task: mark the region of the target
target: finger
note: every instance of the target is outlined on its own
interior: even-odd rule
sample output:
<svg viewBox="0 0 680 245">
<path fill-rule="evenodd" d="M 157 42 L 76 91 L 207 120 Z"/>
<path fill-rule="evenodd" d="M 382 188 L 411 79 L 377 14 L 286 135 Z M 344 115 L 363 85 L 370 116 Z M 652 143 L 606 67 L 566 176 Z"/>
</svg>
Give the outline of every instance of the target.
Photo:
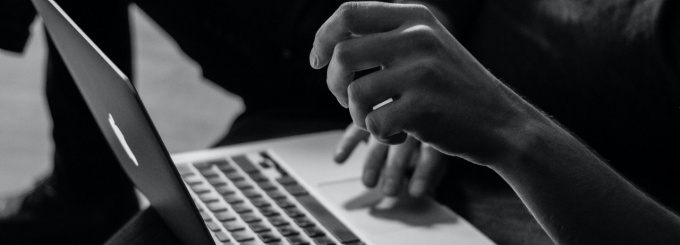
<svg viewBox="0 0 680 245">
<path fill-rule="evenodd" d="M 410 94 L 407 93 L 401 96 L 390 103 L 370 112 L 365 118 L 366 129 L 379 141 L 384 144 L 398 144 L 404 142 L 406 139 L 406 135 L 403 131 L 410 123 L 415 114 Z"/>
<path fill-rule="evenodd" d="M 424 143 L 421 147 L 420 157 L 418 160 L 414 174 L 412 175 L 409 187 L 409 192 L 412 196 L 417 197 L 425 195 L 428 189 L 436 185 L 441 177 L 440 173 L 443 167 L 443 155 L 433 148 Z"/>
<path fill-rule="evenodd" d="M 385 195 L 392 196 L 396 196 L 400 193 L 402 185 L 404 181 L 407 168 L 410 161 L 412 152 L 418 148 L 418 141 L 411 137 L 410 137 L 402 144 L 390 146 L 387 156 L 387 160 L 385 166 L 382 171 L 382 176 L 384 179 L 382 190 Z"/>
<path fill-rule="evenodd" d="M 420 8 L 409 5 L 405 5 L 374 2 L 349 2 L 340 6 L 338 10 L 320 27 L 316 34 L 312 50 L 310 54 L 310 63 L 313 68 L 319 69 L 327 65 L 333 54 L 333 50 L 336 44 L 349 38 L 353 35 L 358 36 L 374 33 L 386 32 L 397 28 L 403 23 L 410 19 L 414 16 L 413 8 Z M 417 13 L 422 15 L 422 10 Z"/>
<path fill-rule="evenodd" d="M 364 123 L 366 128 L 376 139 L 385 144 L 397 144 L 404 141 L 406 135 L 402 131 L 411 129 L 424 111 L 436 109 L 437 108 L 422 108 L 421 104 L 424 99 L 419 91 L 419 85 L 422 81 L 423 73 L 434 66 L 431 60 L 426 59 L 416 62 L 399 64 L 379 72 L 372 73 L 350 84 L 352 93 L 349 100 L 358 105 L 350 105 L 350 112 L 355 123 L 360 127 Z M 383 98 L 391 94 L 393 101 L 374 110 L 368 109 L 374 102 Z M 363 83 L 363 79 L 372 79 L 372 82 Z M 351 87 L 360 87 L 357 90 Z M 363 123 L 360 119 L 365 118 Z M 356 93 L 352 91 L 361 91 Z"/>
<path fill-rule="evenodd" d="M 370 134 L 358 127 L 351 123 L 346 129 L 343 134 L 343 135 L 338 143 L 336 151 L 334 157 L 335 162 L 339 163 L 343 163 L 350 155 L 355 147 L 362 141 L 367 139 Z"/>
<path fill-rule="evenodd" d="M 404 79 L 410 79 L 406 75 L 404 69 L 400 66 L 395 66 L 368 74 L 351 83 L 347 89 L 349 100 L 349 108 L 350 114 L 355 124 L 366 131 L 366 117 L 368 113 L 386 106 L 398 99 L 403 90 Z M 382 103 L 391 100 L 392 102 Z"/>
<path fill-rule="evenodd" d="M 339 43 L 335 46 L 331 60 L 328 68 L 326 81 L 329 89 L 336 97 L 339 103 L 347 108 L 347 91 L 348 87 L 355 77 L 355 73 L 389 64 L 401 52 L 393 52 L 403 45 L 394 41 L 399 32 L 388 32 L 386 33 L 372 34 L 359 38 L 350 39 Z"/>
<path fill-rule="evenodd" d="M 363 175 L 362 179 L 365 185 L 370 188 L 375 187 L 379 180 L 380 174 L 385 162 L 388 146 L 384 145 L 377 141 L 372 137 L 370 136 L 368 146 L 368 154 L 364 166 Z"/>
</svg>

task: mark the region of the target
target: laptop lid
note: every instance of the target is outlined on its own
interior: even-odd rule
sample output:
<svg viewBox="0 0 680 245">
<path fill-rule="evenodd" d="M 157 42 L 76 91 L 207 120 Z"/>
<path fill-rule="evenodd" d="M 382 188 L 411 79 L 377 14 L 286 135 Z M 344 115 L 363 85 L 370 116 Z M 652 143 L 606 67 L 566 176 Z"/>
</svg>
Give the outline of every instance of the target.
<svg viewBox="0 0 680 245">
<path fill-rule="evenodd" d="M 137 187 L 143 192 L 166 223 L 184 244 L 212 244 L 213 240 L 206 228 L 168 153 L 148 115 L 134 87 L 127 78 L 78 27 L 53 0 L 31 0 L 43 19 L 49 33 L 78 87 L 98 125 L 119 162 Z"/>
</svg>

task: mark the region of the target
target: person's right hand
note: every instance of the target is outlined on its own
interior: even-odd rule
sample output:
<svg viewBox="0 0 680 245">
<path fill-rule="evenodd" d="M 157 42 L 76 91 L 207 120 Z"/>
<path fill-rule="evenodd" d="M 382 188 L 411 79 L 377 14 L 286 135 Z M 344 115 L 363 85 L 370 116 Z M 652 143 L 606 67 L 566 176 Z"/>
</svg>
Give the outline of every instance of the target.
<svg viewBox="0 0 680 245">
<path fill-rule="evenodd" d="M 517 153 L 516 148 L 522 144 L 522 138 L 517 135 L 534 122 L 532 116 L 543 116 L 525 102 L 486 70 L 436 19 L 425 7 L 418 5 L 405 5 L 374 2 L 350 2 L 342 5 L 323 25 L 317 33 L 310 56 L 311 66 L 318 69 L 328 65 L 327 78 L 328 87 L 342 105 L 349 108 L 354 124 L 367 130 L 381 142 L 390 144 L 403 143 L 407 138 L 405 132 L 447 154 L 456 155 L 479 164 L 490 164 Z M 379 66 L 384 68 L 353 81 L 355 72 Z M 374 106 L 389 99 L 394 101 L 375 110 Z"/>
<path fill-rule="evenodd" d="M 367 132 L 353 124 L 349 124 L 337 146 L 337 150 L 334 156 L 336 162 L 341 163 L 345 161 L 360 142 L 368 141 L 367 150 L 368 154 L 364 160 L 364 167 L 362 175 L 362 181 L 368 187 L 372 188 L 376 187 L 384 194 L 390 196 L 399 196 L 401 192 L 406 191 L 413 197 L 420 197 L 435 191 L 445 174 L 447 169 L 444 163 L 444 155 L 427 144 L 423 144 L 414 138 L 409 136 L 403 144 L 395 145 L 386 145 L 379 142 Z"/>
</svg>

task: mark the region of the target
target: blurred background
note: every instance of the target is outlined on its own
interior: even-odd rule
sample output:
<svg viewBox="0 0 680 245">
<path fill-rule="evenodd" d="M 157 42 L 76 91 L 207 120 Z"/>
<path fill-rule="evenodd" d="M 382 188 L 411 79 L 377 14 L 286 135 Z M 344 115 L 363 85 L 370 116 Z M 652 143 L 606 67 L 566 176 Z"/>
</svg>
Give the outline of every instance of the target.
<svg viewBox="0 0 680 245">
<path fill-rule="evenodd" d="M 183 54 L 168 36 L 140 10 L 133 5 L 130 9 L 133 26 L 133 42 L 135 53 L 135 69 L 134 80 L 142 99 L 169 151 L 175 153 L 208 147 L 223 134 L 234 118 L 243 108 L 240 98 L 221 89 L 201 77 L 200 68 Z M 44 96 L 43 86 L 46 46 L 44 33 L 41 20 L 37 19 L 32 28 L 32 36 L 23 55 L 0 50 L 0 196 L 11 195 L 32 187 L 33 182 L 51 171 L 51 163 L 52 145 L 50 133 L 50 120 Z"/>
</svg>

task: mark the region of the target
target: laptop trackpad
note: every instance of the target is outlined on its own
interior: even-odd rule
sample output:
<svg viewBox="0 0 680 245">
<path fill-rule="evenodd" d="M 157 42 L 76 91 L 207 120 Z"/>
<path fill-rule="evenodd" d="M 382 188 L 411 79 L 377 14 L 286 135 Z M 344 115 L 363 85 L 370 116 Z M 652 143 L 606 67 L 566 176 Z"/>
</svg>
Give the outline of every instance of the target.
<svg viewBox="0 0 680 245">
<path fill-rule="evenodd" d="M 478 242 L 479 234 L 475 229 L 449 209 L 427 198 L 416 199 L 408 197 L 398 198 L 385 197 L 375 190 L 364 187 L 360 180 L 356 179 L 323 183 L 318 186 L 324 198 L 329 201 L 351 226 L 377 244 L 438 244 L 443 242 L 450 245 L 452 241 L 473 241 Z"/>
</svg>

